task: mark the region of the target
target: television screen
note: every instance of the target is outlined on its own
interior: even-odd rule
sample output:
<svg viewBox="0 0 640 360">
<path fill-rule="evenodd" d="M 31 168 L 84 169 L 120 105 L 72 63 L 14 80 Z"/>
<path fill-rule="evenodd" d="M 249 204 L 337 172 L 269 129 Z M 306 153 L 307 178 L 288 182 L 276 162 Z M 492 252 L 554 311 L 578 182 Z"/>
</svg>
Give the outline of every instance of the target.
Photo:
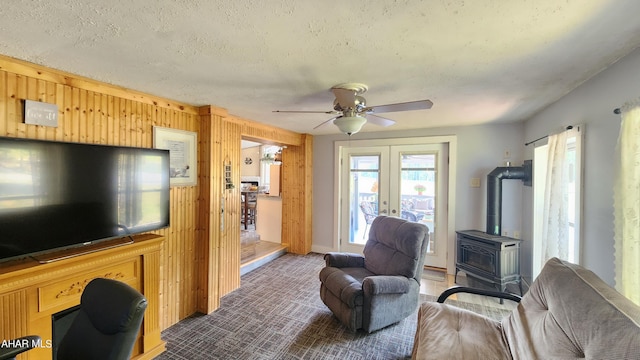
<svg viewBox="0 0 640 360">
<path fill-rule="evenodd" d="M 167 150 L 70 143 L 0 137 L 0 261 L 35 255 L 67 247 L 87 245 L 97 241 L 122 237 L 133 234 L 151 231 L 169 226 L 169 154 Z"/>
</svg>

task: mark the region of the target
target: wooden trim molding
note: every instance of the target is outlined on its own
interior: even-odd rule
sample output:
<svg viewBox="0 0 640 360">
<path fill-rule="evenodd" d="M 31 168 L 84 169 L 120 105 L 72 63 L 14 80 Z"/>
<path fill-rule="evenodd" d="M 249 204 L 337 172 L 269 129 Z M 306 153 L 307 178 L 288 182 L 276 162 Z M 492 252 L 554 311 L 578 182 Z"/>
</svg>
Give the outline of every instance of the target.
<svg viewBox="0 0 640 360">
<path fill-rule="evenodd" d="M 72 75 L 68 73 L 2 55 L 0 55 L 0 69 L 12 73 L 29 77 L 35 79 L 54 83 L 113 96 L 146 104 L 188 113 L 194 115 L 198 115 L 198 108 L 193 106 L 140 92 L 122 87 L 101 82 L 77 75 Z"/>
<path fill-rule="evenodd" d="M 269 144 L 293 146 L 303 146 L 305 137 L 311 135 L 298 133 L 268 125 L 230 115 L 224 119 L 225 121 L 232 122 L 241 125 L 241 130 L 242 138 L 253 141 L 259 142 L 265 144 Z"/>
</svg>

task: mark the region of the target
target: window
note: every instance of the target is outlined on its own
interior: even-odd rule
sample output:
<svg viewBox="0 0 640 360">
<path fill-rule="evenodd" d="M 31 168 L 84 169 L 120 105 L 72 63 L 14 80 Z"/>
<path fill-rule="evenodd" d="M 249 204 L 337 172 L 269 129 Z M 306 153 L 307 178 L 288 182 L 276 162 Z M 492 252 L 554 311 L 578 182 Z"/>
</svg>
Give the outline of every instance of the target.
<svg viewBox="0 0 640 360">
<path fill-rule="evenodd" d="M 581 152 L 582 133 L 579 126 L 560 134 L 550 136 L 548 143 L 537 147 L 534 152 L 534 182 L 533 257 L 533 277 L 535 278 L 546 261 L 553 256 L 574 263 L 580 263 L 580 232 L 582 159 Z"/>
<path fill-rule="evenodd" d="M 261 161 L 260 178 L 260 184 L 264 189 L 268 189 L 270 184 L 270 166 L 274 164 L 278 164 L 281 162 L 276 162 L 276 153 L 281 150 L 281 147 L 272 145 L 262 145 L 261 148 L 261 156 L 260 163 Z"/>
</svg>

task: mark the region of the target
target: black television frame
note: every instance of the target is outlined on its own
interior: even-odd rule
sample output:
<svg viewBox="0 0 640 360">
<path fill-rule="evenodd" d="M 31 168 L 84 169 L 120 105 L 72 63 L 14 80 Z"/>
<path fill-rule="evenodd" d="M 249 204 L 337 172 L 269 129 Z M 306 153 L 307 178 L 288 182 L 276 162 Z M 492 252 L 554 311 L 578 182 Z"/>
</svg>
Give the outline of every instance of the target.
<svg viewBox="0 0 640 360">
<path fill-rule="evenodd" d="M 5 137 L 0 137 L 0 263 L 29 258 L 42 262 L 49 262 L 87 252 L 92 252 L 133 242 L 132 235 L 163 229 L 170 225 L 169 151 L 161 149 Z M 36 196 L 26 197 L 27 201 L 44 201 L 46 205 L 20 206 L 12 207 L 9 195 L 19 181 L 10 179 L 20 176 L 24 179 L 25 174 L 9 167 L 15 166 L 16 161 L 11 162 L 17 151 L 21 154 L 28 150 L 38 154 L 36 162 L 30 152 L 25 166 L 47 168 L 51 174 L 39 169 L 41 175 L 46 181 L 40 179 L 41 187 L 47 188 Z M 128 227 L 129 223 L 120 221 L 124 217 L 132 221 L 138 220 L 151 212 L 157 221 Z M 73 224 L 73 219 L 64 219 L 59 226 L 54 224 L 65 216 L 94 219 L 104 218 L 84 225 L 80 222 Z M 149 204 L 139 204 L 145 194 L 159 204 L 157 208 L 146 212 L 140 208 L 149 208 Z M 24 231 L 24 236 L 17 234 L 19 225 Z M 157 188 L 148 189 L 152 182 Z M 32 184 L 36 175 L 30 174 Z M 64 170 L 56 169 L 55 165 L 60 165 Z M 72 248 L 77 248 L 72 252 L 65 251 Z M 93 224 L 99 229 L 91 230 Z"/>
</svg>

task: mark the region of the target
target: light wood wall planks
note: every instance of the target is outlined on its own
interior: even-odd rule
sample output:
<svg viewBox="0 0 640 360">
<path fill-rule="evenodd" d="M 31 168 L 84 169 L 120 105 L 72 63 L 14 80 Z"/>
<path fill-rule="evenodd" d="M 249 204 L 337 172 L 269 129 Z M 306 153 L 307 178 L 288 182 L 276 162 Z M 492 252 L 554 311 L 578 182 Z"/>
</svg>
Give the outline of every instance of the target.
<svg viewBox="0 0 640 360">
<path fill-rule="evenodd" d="M 153 144 L 153 125 L 198 132 L 200 123 L 196 108 L 185 105 L 171 104 L 168 100 L 154 99 L 101 84 L 63 74 L 56 71 L 6 58 L 0 58 L 0 101 L 0 136 L 5 136 L 60 141 L 150 148 Z M 165 237 L 164 245 L 159 264 L 161 268 L 160 291 L 161 325 L 163 329 L 192 314 L 195 310 L 196 297 L 184 295 L 194 293 L 197 286 L 195 271 L 195 242 L 197 187 L 173 187 L 170 194 L 171 212 L 170 227 L 157 232 Z M 59 123 L 57 128 L 23 124 L 23 103 L 25 99 L 58 104 L 59 111 Z M 14 73 L 3 69 L 21 70 L 21 73 Z M 155 104 L 167 104 L 166 108 Z M 81 88 L 69 84 L 80 84 Z M 142 98 L 149 99 L 141 103 Z"/>
<path fill-rule="evenodd" d="M 220 180 L 221 194 L 220 198 L 223 202 L 219 208 L 223 210 L 220 237 L 220 253 L 226 255 L 220 257 L 219 272 L 219 290 L 221 297 L 236 289 L 240 286 L 240 261 L 241 257 L 240 234 L 240 206 L 241 201 L 240 184 L 241 138 L 241 126 L 232 122 L 224 121 L 222 125 L 220 153 L 221 165 L 232 167 L 231 178 L 234 185 L 233 189 L 225 189 L 224 174 Z"/>
<path fill-rule="evenodd" d="M 292 252 L 304 254 L 311 250 L 311 171 L 312 137 L 231 116 L 223 109 L 211 106 L 195 107 L 66 73 L 0 55 L 0 136 L 151 148 L 153 144 L 153 125 L 189 131 L 198 133 L 199 178 L 197 186 L 172 187 L 170 196 L 171 208 L 171 226 L 156 232 L 165 238 L 159 261 L 160 273 L 160 327 L 165 329 L 197 311 L 208 313 L 219 307 L 221 297 L 240 286 L 240 193 L 238 189 L 224 190 L 223 168 L 225 161 L 231 165 L 234 185 L 239 186 L 241 153 L 240 140 L 244 138 L 288 146 L 284 153 L 283 202 L 287 204 L 283 212 L 283 243 L 288 244 Z M 57 104 L 59 109 L 59 125 L 55 128 L 23 124 L 23 103 L 25 99 Z"/>
<path fill-rule="evenodd" d="M 312 213 L 311 206 L 313 194 L 312 187 L 312 155 L 313 141 L 312 136 L 307 134 L 303 138 L 300 146 L 288 146 L 283 152 L 283 183 L 287 183 L 282 192 L 283 216 L 282 233 L 283 240 L 289 247 L 289 251 L 298 254 L 306 254 L 311 252 L 312 242 Z"/>
<path fill-rule="evenodd" d="M 220 299 L 217 277 L 217 272 L 219 261 L 218 234 L 211 229 L 220 229 L 220 201 L 212 195 L 221 190 L 216 185 L 222 181 L 222 168 L 214 165 L 220 161 L 213 155 L 219 151 L 220 142 L 215 140 L 214 134 L 221 132 L 222 120 L 220 116 L 214 115 L 208 107 L 200 108 L 201 116 L 201 130 L 199 134 L 199 149 L 198 153 L 199 169 L 200 194 L 197 206 L 197 214 L 199 219 L 197 223 L 196 234 L 198 239 L 197 246 L 197 278 L 198 286 L 196 296 L 196 310 L 203 313 L 209 313 L 219 307 Z"/>
</svg>

